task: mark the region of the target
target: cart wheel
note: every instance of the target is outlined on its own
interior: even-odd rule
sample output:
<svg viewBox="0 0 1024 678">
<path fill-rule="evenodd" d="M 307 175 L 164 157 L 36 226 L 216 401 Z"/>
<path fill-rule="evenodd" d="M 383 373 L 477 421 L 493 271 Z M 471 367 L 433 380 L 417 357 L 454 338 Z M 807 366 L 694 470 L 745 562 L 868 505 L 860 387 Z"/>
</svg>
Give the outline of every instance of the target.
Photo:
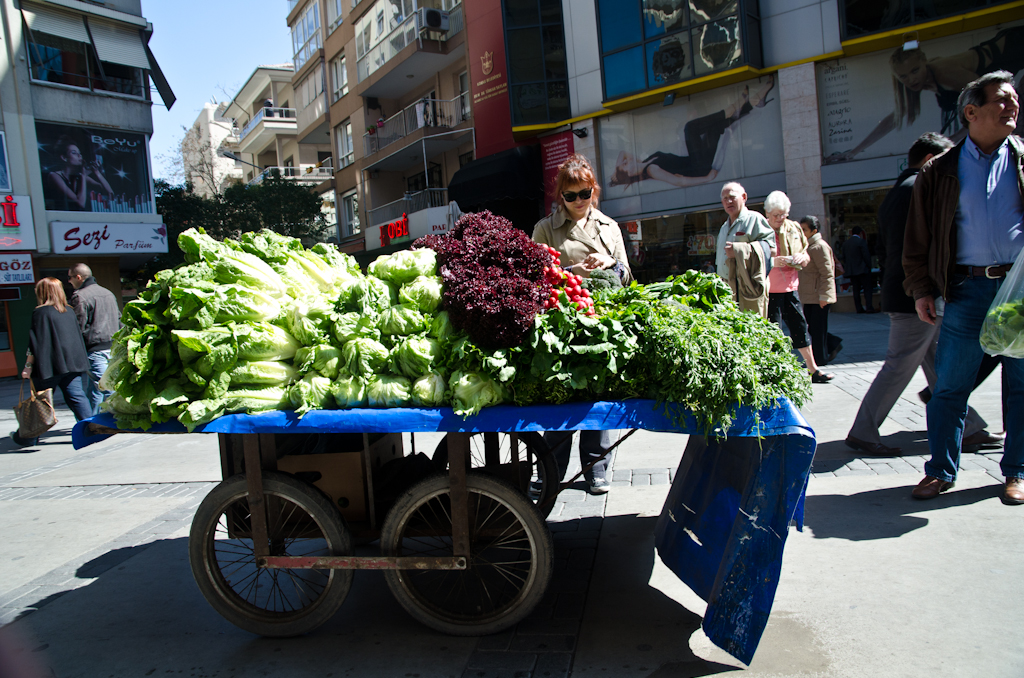
<svg viewBox="0 0 1024 678">
<path fill-rule="evenodd" d="M 546 519 L 553 507 L 554 501 L 549 499 L 558 494 L 560 477 L 557 464 L 541 434 L 534 432 L 523 432 L 518 434 L 520 442 L 530 450 L 533 466 L 527 495 L 541 510 L 542 517 Z M 492 434 L 481 433 L 470 435 L 470 446 L 471 468 L 485 471 L 487 444 L 495 445 L 497 450 L 496 457 L 504 467 L 510 469 L 511 453 L 510 435 L 506 433 L 498 433 Z M 439 471 L 446 473 L 448 468 L 448 434 L 439 443 L 432 458 L 435 466 Z M 512 476 L 505 479 L 514 485 L 518 485 Z"/>
<path fill-rule="evenodd" d="M 510 627 L 528 615 L 544 596 L 553 570 L 553 548 L 550 532 L 535 506 L 511 485 L 482 473 L 472 471 L 467 474 L 470 552 L 466 570 L 388 570 L 385 574 L 389 587 L 400 604 L 416 619 L 427 626 L 448 634 L 464 636 L 492 634 Z M 432 556 L 451 557 L 453 553 L 449 478 L 445 476 L 433 476 L 420 481 L 398 499 L 384 523 L 381 536 L 382 553 L 388 556 Z"/>
<path fill-rule="evenodd" d="M 239 474 L 222 481 L 201 503 L 194 518 L 189 539 L 189 555 L 192 572 L 202 594 L 221 615 L 240 628 L 262 636 L 283 637 L 304 634 L 316 628 L 334 615 L 348 594 L 353 576 L 352 570 L 275 569 L 259 568 L 255 561 L 245 475 Z M 264 472 L 263 484 L 268 510 L 268 532 L 271 555 L 292 556 L 352 555 L 350 535 L 340 514 L 318 490 L 292 477 L 272 472 Z"/>
</svg>

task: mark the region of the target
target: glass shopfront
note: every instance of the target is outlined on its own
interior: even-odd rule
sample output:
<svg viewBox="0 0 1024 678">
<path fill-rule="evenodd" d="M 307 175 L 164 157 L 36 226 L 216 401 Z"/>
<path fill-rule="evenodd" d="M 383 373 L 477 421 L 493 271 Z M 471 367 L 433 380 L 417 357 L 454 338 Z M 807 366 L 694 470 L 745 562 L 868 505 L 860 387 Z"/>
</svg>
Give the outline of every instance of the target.
<svg viewBox="0 0 1024 678">
<path fill-rule="evenodd" d="M 877 221 L 878 209 L 890 189 L 883 188 L 861 191 L 831 194 L 827 196 L 830 221 L 831 243 L 837 257 L 841 259 L 842 245 L 849 238 L 853 228 L 858 226 L 864 229 L 867 236 L 867 244 L 872 257 L 872 267 L 877 268 L 884 263 L 879 260 L 879 231 Z"/>
<path fill-rule="evenodd" d="M 715 263 L 718 233 L 728 217 L 723 209 L 671 215 L 645 219 L 635 222 L 622 221 L 630 265 L 637 281 L 644 284 L 661 281 L 670 275 L 676 275 L 690 269 L 713 272 Z M 763 213 L 763 204 L 747 204 L 748 209 Z"/>
</svg>

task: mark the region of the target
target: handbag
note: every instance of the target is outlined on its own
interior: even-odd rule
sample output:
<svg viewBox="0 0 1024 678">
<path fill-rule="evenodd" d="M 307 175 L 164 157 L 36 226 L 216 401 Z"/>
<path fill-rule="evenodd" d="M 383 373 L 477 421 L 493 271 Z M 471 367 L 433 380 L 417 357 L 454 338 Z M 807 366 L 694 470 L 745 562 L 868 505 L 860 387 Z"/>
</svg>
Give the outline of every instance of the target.
<svg viewBox="0 0 1024 678">
<path fill-rule="evenodd" d="M 32 382 L 31 378 L 23 379 L 19 393 L 19 402 L 14 411 L 19 425 L 18 436 L 25 439 L 35 438 L 52 428 L 57 422 L 55 411 L 51 403 L 38 392 Z M 29 382 L 30 392 L 28 399 L 23 398 L 25 381 Z"/>
</svg>

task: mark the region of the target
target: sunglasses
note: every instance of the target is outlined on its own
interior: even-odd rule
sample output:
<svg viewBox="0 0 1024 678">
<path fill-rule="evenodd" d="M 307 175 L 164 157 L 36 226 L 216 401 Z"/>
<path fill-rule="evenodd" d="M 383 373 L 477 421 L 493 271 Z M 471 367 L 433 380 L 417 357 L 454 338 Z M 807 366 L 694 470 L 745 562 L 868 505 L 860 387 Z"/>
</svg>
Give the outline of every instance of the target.
<svg viewBox="0 0 1024 678">
<path fill-rule="evenodd" d="M 563 192 L 562 196 L 565 201 L 569 203 L 576 202 L 577 197 L 583 200 L 590 199 L 593 191 L 593 188 L 587 188 L 577 192 L 569 191 Z"/>
</svg>

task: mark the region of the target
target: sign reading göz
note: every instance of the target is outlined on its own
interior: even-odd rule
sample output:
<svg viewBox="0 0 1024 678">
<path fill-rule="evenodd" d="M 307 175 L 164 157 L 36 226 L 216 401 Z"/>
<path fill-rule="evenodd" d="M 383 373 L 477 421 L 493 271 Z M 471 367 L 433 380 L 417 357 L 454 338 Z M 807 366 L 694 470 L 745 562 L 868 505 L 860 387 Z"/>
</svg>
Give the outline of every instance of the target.
<svg viewBox="0 0 1024 678">
<path fill-rule="evenodd" d="M 53 221 L 50 225 L 54 253 L 97 254 L 168 253 L 166 227 L 162 224 L 138 223 L 85 223 Z"/>
<path fill-rule="evenodd" d="M 31 253 L 25 252 L 2 252 L 0 256 L 0 285 L 30 284 L 35 282 L 35 278 Z"/>
</svg>

